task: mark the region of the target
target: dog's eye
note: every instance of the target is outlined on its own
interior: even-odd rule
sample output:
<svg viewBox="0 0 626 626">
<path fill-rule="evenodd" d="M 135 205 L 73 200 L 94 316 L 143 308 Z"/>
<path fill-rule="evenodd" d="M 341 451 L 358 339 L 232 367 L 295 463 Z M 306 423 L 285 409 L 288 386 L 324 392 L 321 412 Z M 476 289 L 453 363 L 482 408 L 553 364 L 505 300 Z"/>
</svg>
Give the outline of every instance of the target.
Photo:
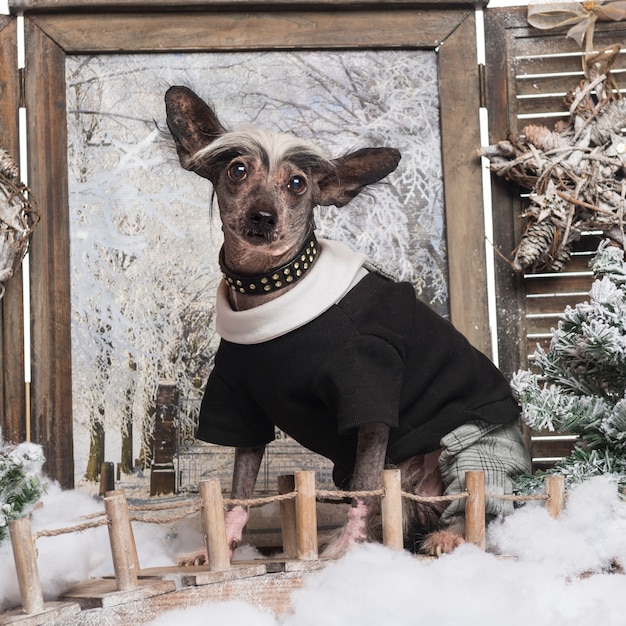
<svg viewBox="0 0 626 626">
<path fill-rule="evenodd" d="M 228 171 L 228 177 L 232 180 L 238 182 L 244 180 L 247 176 L 247 169 L 244 163 L 240 162 L 234 162 L 229 166 Z"/>
<path fill-rule="evenodd" d="M 289 181 L 287 186 L 290 191 L 296 195 L 300 195 L 306 191 L 307 187 L 307 183 L 305 178 L 296 174 L 295 176 L 291 177 Z"/>
</svg>

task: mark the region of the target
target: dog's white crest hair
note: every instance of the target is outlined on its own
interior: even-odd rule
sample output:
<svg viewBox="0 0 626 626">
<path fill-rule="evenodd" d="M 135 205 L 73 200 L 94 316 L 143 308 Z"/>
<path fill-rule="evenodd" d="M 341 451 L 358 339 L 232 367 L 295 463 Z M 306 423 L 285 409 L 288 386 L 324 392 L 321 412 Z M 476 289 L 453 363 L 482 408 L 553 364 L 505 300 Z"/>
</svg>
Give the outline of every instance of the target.
<svg viewBox="0 0 626 626">
<path fill-rule="evenodd" d="M 291 161 L 303 168 L 310 166 L 322 166 L 328 168 L 333 168 L 332 160 L 315 143 L 295 137 L 286 133 L 278 133 L 271 130 L 259 128 L 253 125 L 242 125 L 234 130 L 225 133 L 193 155 L 190 160 L 191 164 L 201 160 L 218 161 L 222 157 L 250 154 L 264 161 L 270 171 L 287 161 Z"/>
</svg>

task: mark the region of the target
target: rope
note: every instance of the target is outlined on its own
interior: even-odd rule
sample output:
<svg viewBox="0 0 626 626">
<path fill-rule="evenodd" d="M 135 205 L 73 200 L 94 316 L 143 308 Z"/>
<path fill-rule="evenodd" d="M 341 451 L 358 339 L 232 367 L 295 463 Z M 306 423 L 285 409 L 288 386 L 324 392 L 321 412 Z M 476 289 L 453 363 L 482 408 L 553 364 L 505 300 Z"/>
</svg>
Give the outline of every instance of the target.
<svg viewBox="0 0 626 626">
<path fill-rule="evenodd" d="M 224 499 L 224 506 L 237 506 L 250 507 L 250 508 L 264 505 L 270 503 L 283 501 L 297 498 L 297 492 L 291 492 L 286 494 L 279 494 L 275 496 L 271 496 L 248 499 Z"/>
<path fill-rule="evenodd" d="M 197 506 L 200 501 L 199 497 L 178 502 L 164 503 L 160 503 L 137 505 L 128 505 L 130 510 L 137 511 L 148 510 L 152 511 L 157 510 L 169 510 L 177 508 L 181 508 L 189 505 L 193 506 Z"/>
<path fill-rule="evenodd" d="M 379 490 L 359 491 L 351 491 L 329 490 L 316 490 L 316 498 L 320 499 L 337 500 L 342 500 L 346 498 L 361 498 L 378 496 L 382 496 L 386 493 L 384 489 L 377 489 Z"/>
<path fill-rule="evenodd" d="M 402 491 L 401 494 L 404 498 L 414 501 L 421 502 L 439 502 L 452 501 L 460 499 L 466 498 L 470 495 L 468 491 L 455 494 L 446 495 L 438 496 L 422 496 Z"/>
<path fill-rule="evenodd" d="M 177 514 L 168 516 L 161 516 L 131 515 L 129 520 L 146 523 L 168 524 L 178 521 L 196 513 L 202 508 L 202 503 L 199 497 L 194 499 L 180 502 L 139 505 L 129 505 L 129 509 L 136 512 L 145 511 L 162 511 L 189 507 Z M 252 508 L 275 502 L 280 502 L 295 499 L 298 495 L 296 491 L 284 494 L 248 499 L 224 499 L 224 507 L 240 506 Z M 383 489 L 364 491 L 316 490 L 316 499 L 323 500 L 342 500 L 348 498 L 360 498 L 382 496 L 387 492 Z M 33 534 L 33 542 L 42 537 L 51 537 L 78 532 L 107 525 L 111 522 L 108 518 L 53 530 L 42 530 Z M 406 499 L 417 502 L 446 502 L 466 498 L 470 495 L 467 491 L 455 494 L 436 496 L 423 496 L 402 491 L 401 496 Z M 547 501 L 551 497 L 547 494 L 523 495 L 499 494 L 487 493 L 486 498 L 520 502 L 531 501 Z M 80 519 L 93 519 L 104 516 L 104 512 L 82 515 Z"/>
<path fill-rule="evenodd" d="M 42 530 L 33 534 L 33 541 L 37 541 L 41 537 L 51 537 L 77 532 L 82 532 L 82 531 L 107 525 L 109 524 L 109 518 L 98 521 L 80 524 L 70 527 L 66 527 L 50 530 Z"/>
<path fill-rule="evenodd" d="M 129 518 L 132 521 L 147 523 L 168 524 L 185 518 L 198 512 L 202 507 L 201 501 L 190 507 L 175 515 L 171 515 L 167 517 L 163 516 L 134 515 L 130 515 Z"/>
</svg>

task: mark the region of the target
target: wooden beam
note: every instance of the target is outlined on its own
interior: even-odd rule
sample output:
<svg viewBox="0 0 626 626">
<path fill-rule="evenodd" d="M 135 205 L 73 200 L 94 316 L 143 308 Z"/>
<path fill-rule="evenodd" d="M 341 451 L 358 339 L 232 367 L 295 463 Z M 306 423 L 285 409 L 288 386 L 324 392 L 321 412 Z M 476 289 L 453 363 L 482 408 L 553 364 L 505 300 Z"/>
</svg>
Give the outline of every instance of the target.
<svg viewBox="0 0 626 626">
<path fill-rule="evenodd" d="M 24 365 L 24 322 L 23 299 L 23 276 L 21 266 L 10 279 L 4 283 L 5 294 L 0 301 L 0 428 L 4 439 L 16 443 L 25 440 L 27 431 L 25 416 L 26 411 Z M 18 117 L 19 97 L 19 81 L 17 67 L 16 32 L 16 19 L 4 16 L 0 16 L 0 145 L 11 154 L 15 161 L 19 163 Z"/>
<path fill-rule="evenodd" d="M 208 10 L 223 8 L 252 9 L 267 8 L 269 4 L 260 0 L 185 0 L 181 2 L 174 0 L 9 0 L 8 5 L 12 13 L 28 13 L 51 11 L 65 11 L 76 9 L 83 11 L 114 11 L 143 9 L 144 10 L 178 10 L 190 8 Z M 489 0 L 324 0 L 318 0 L 306 2 L 290 0 L 272 0 L 271 6 L 280 8 L 289 7 L 309 7 L 313 5 L 320 9 L 354 8 L 369 7 L 391 10 L 400 7 L 408 7 L 447 8 L 485 6 Z"/>
<path fill-rule="evenodd" d="M 439 52 L 442 145 L 443 155 L 443 177 L 446 213 L 446 225 L 451 321 L 477 349 L 491 357 L 491 345 L 487 301 L 485 239 L 481 171 L 481 161 L 477 154 L 480 143 L 479 120 L 479 82 L 477 61 L 474 52 L 476 48 L 475 19 L 473 13 L 466 17 L 458 27 L 446 40 Z"/>
<path fill-rule="evenodd" d="M 68 207 L 65 60 L 65 52 L 31 21 L 25 19 L 26 37 L 29 44 L 26 49 L 26 62 L 29 69 L 26 75 L 26 88 L 30 186 L 39 204 L 41 219 L 32 236 L 31 251 L 32 381 L 32 404 L 33 440 L 42 445 L 46 459 L 45 472 L 60 482 L 63 488 L 72 488 L 74 483 L 73 436 L 71 384 L 70 293 L 70 269 L 69 212 Z"/>
<path fill-rule="evenodd" d="M 32 16 L 33 22 L 68 53 L 150 52 L 273 49 L 346 49 L 412 47 L 436 47 L 446 39 L 452 28 L 474 13 L 468 10 L 411 10 L 379 11 L 369 10 L 333 12 L 313 11 L 296 11 L 240 13 L 227 12 L 219 13 L 180 13 L 174 16 L 164 13 L 127 13 L 94 15 L 81 13 L 40 15 Z"/>
</svg>

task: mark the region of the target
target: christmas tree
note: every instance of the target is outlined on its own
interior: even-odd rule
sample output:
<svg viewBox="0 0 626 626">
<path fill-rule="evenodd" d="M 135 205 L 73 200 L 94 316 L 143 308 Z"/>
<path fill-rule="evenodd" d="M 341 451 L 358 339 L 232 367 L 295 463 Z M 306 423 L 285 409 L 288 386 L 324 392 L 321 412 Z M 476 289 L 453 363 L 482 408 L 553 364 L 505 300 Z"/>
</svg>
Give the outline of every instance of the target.
<svg viewBox="0 0 626 626">
<path fill-rule="evenodd" d="M 535 354 L 536 371 L 520 371 L 513 377 L 512 385 L 522 408 L 522 418 L 533 429 L 572 433 L 579 436 L 573 453 L 546 473 L 564 474 L 567 484 L 579 483 L 589 477 L 608 473 L 616 475 L 621 487 L 626 486 L 626 267 L 623 250 L 606 242 L 601 243 L 590 265 L 595 279 L 589 294 L 589 300 L 567 308 L 562 315 L 547 352 L 538 345 Z M 528 492 L 538 487 L 545 473 L 541 472 L 534 476 L 525 476 L 518 482 L 518 491 Z"/>
<path fill-rule="evenodd" d="M 4 444 L 0 432 L 0 543 L 8 536 L 7 527 L 9 521 L 23 516 L 29 513 L 44 491 L 44 477 L 42 473 L 44 458 L 41 447 L 31 443 L 22 443 L 16 446 Z"/>
</svg>

